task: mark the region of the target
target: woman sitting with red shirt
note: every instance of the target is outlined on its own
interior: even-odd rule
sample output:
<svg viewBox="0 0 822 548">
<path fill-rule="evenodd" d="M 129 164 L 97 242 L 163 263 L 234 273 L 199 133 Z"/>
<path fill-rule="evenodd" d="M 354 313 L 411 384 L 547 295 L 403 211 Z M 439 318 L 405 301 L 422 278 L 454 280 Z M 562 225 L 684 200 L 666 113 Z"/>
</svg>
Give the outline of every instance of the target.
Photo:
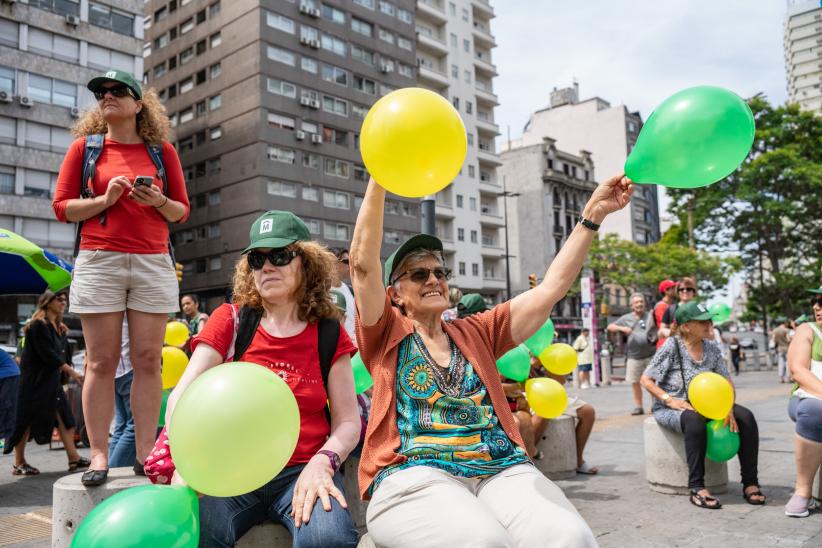
<svg viewBox="0 0 822 548">
<path fill-rule="evenodd" d="M 263 365 L 284 379 L 296 397 L 300 412 L 300 433 L 297 446 L 287 466 L 268 484 L 250 493 L 233 497 L 204 497 L 200 504 L 200 546 L 231 547 L 252 527 L 268 519 L 282 524 L 291 532 L 295 546 L 357 546 L 357 533 L 347 509 L 339 466 L 359 441 L 360 425 L 350 359 L 356 350 L 345 330 L 340 329 L 326 390 L 321 375 L 318 347 L 318 321 L 323 318 L 341 319 L 341 314 L 331 300 L 330 291 L 336 273 L 336 258 L 329 250 L 310 240 L 310 233 L 303 221 L 289 212 L 269 211 L 256 220 L 251 229 L 251 243 L 236 266 L 233 285 L 234 303 L 223 305 L 212 314 L 204 329 L 192 342 L 194 352 L 183 376 L 169 398 L 166 416 L 167 424 L 171 423 L 175 405 L 188 386 L 206 370 L 232 359 L 235 317 L 240 307 L 249 306 L 262 309 L 262 318 L 251 343 L 241 357 L 242 361 Z M 331 410 L 331 425 L 327 421 L 325 412 L 327 400 Z M 174 484 L 183 480 L 176 474 Z"/>
</svg>

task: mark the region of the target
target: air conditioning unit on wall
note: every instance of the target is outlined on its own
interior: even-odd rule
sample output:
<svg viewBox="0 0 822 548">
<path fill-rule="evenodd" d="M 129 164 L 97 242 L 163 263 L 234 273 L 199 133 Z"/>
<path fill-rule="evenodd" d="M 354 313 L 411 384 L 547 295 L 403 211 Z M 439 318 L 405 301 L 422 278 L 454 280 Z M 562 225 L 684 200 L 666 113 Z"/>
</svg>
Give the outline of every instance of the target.
<svg viewBox="0 0 822 548">
<path fill-rule="evenodd" d="M 69 14 L 65 16 L 66 23 L 71 26 L 78 26 L 80 21 L 78 17 L 75 15 Z"/>
<path fill-rule="evenodd" d="M 0 91 L 0 102 L 4 103 L 8 103 L 12 102 L 13 99 L 12 94 L 6 91 Z"/>
<path fill-rule="evenodd" d="M 305 132 L 301 130 L 297 130 L 296 132 L 295 130 L 295 138 L 298 140 L 304 140 L 305 138 Z"/>
<path fill-rule="evenodd" d="M 311 142 L 314 144 L 321 144 L 323 141 L 322 135 L 318 134 L 312 134 L 311 137 Z"/>
<path fill-rule="evenodd" d="M 19 100 L 20 105 L 25 107 L 29 107 L 33 106 L 33 102 L 29 97 L 25 96 L 21 96 L 20 95 Z"/>
</svg>

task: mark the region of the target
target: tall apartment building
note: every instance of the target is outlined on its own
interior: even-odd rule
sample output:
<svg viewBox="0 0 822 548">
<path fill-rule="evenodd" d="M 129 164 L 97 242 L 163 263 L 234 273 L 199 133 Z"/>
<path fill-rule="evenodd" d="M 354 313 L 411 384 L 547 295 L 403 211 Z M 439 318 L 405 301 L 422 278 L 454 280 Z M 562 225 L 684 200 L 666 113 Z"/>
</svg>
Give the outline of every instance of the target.
<svg viewBox="0 0 822 548">
<path fill-rule="evenodd" d="M 643 121 L 638 112 L 632 112 L 623 105 L 613 106 L 603 98 L 595 97 L 580 102 L 578 86 L 569 87 L 551 92 L 550 107 L 534 112 L 525 127 L 522 137 L 507 144 L 512 148 L 542 143 L 545 136 L 554 139 L 559 149 L 568 151 L 589 150 L 596 166 L 598 179 L 602 179 L 623 172 L 625 160 L 635 144 Z M 630 207 L 608 216 L 602 228 L 602 233 L 616 233 L 620 238 L 644 244 L 660 240 L 659 202 L 656 185 L 637 185 Z"/>
<path fill-rule="evenodd" d="M 416 14 L 418 85 L 434 90 L 450 100 L 466 123 L 468 152 L 462 171 L 451 185 L 436 196 L 436 234 L 443 240 L 446 261 L 454 273 L 453 284 L 466 292 L 479 292 L 490 302 L 498 302 L 504 298 L 505 281 L 504 216 L 500 196 L 503 190 L 496 172 L 501 163 L 495 149 L 495 137 L 500 133 L 494 121 L 494 108 L 499 103 L 493 91 L 493 79 L 497 74 L 490 52 L 496 45 L 489 26 L 495 13 L 488 0 L 418 0 Z"/>
<path fill-rule="evenodd" d="M 140 55 L 143 39 L 142 1 L 136 0 L 35 0 L 11 2 L 4 0 L 0 2 L 0 228 L 9 229 L 67 259 L 71 259 L 75 234 L 75 225 L 56 222 L 51 204 L 57 176 L 64 154 L 73 139 L 68 130 L 83 108 L 94 104 L 93 96 L 84 86 L 90 78 L 109 68 L 116 68 L 138 74 L 143 73 L 143 60 Z M 0 298 L 0 340 L 6 340 L 18 320 L 29 316 L 34 298 Z"/>
<path fill-rule="evenodd" d="M 316 239 L 330 246 L 348 246 L 368 178 L 359 153 L 359 128 L 368 109 L 375 100 L 394 89 L 415 85 L 414 0 L 209 0 L 149 0 L 146 13 L 145 80 L 160 92 L 170 113 L 192 205 L 191 216 L 185 224 L 173 229 L 178 261 L 184 264 L 183 292 L 195 292 L 207 299 L 206 308 L 211 309 L 224 299 L 235 263 L 247 243 L 249 226 L 258 215 L 268 209 L 288 209 L 303 218 Z M 419 202 L 390 196 L 386 204 L 383 256 L 387 256 L 406 236 L 420 231 Z"/>
<path fill-rule="evenodd" d="M 503 151 L 500 155 L 502 164 L 497 174 L 506 181 L 506 188 L 514 195 L 508 198 L 508 222 L 512 292 L 516 294 L 529 289 L 528 275 L 533 273 L 540 279 L 576 225 L 581 212 L 597 185 L 591 153 L 582 149 L 576 154 L 558 149 L 554 139 L 546 137 L 541 143 L 522 146 Z M 582 328 L 579 295 L 561 300 L 551 313 L 557 330 L 576 330 Z"/>
<path fill-rule="evenodd" d="M 799 104 L 802 109 L 822 114 L 822 1 L 789 0 L 784 29 L 784 48 L 789 100 Z"/>
</svg>

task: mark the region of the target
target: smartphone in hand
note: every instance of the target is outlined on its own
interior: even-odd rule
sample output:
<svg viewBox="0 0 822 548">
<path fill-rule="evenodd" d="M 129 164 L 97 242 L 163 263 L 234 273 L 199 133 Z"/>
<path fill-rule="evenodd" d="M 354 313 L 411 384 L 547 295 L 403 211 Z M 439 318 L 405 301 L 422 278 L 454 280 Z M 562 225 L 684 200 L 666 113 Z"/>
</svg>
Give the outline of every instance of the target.
<svg viewBox="0 0 822 548">
<path fill-rule="evenodd" d="M 134 187 L 141 186 L 147 187 L 147 188 L 152 186 L 154 177 L 150 176 L 137 176 L 134 181 L 133 184 Z"/>
</svg>

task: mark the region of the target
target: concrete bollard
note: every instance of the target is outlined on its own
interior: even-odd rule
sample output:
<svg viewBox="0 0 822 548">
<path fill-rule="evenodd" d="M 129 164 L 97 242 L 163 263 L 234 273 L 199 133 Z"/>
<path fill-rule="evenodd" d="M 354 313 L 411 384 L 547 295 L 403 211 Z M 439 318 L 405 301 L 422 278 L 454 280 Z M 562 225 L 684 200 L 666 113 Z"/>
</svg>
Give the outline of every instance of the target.
<svg viewBox="0 0 822 548">
<path fill-rule="evenodd" d="M 551 480 L 567 479 L 576 475 L 577 462 L 576 455 L 575 418 L 564 415 L 554 419 L 549 420 L 548 426 L 541 440 L 536 444 L 538 449 L 544 453 L 544 458 L 535 462 L 536 467 Z"/>
<path fill-rule="evenodd" d="M 97 487 L 84 487 L 81 482 L 82 473 L 71 474 L 58 479 L 53 486 L 52 543 L 53 548 L 69 548 L 76 530 L 82 521 L 93 508 L 112 495 L 129 488 L 150 483 L 146 477 L 134 475 L 132 468 L 128 467 L 110 469 L 107 483 Z"/>
<path fill-rule="evenodd" d="M 651 490 L 667 494 L 689 494 L 688 481 L 688 472 L 683 435 L 659 426 L 653 417 L 649 417 L 643 422 L 646 477 Z M 728 473 L 726 462 L 718 463 L 706 458 L 705 465 L 705 487 L 713 493 L 719 494 L 727 490 Z"/>
</svg>

